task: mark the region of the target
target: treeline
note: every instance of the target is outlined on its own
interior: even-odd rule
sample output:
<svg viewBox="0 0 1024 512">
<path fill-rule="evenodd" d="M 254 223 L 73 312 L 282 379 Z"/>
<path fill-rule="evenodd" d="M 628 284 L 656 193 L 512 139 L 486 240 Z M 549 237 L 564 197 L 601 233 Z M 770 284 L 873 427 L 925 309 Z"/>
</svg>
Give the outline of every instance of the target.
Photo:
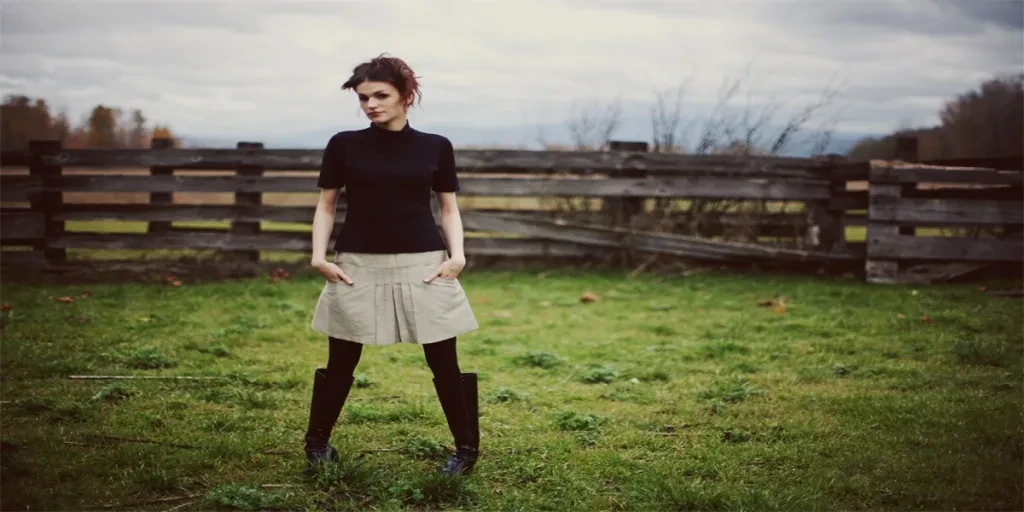
<svg viewBox="0 0 1024 512">
<path fill-rule="evenodd" d="M 919 158 L 923 160 L 968 158 L 989 158 L 1016 157 L 1024 155 L 1024 73 L 994 78 L 983 82 L 977 89 L 968 91 L 947 102 L 939 112 L 940 124 L 932 127 L 900 130 L 888 136 L 861 140 L 846 154 L 850 160 L 859 161 L 892 158 L 896 150 L 896 139 L 900 136 L 915 136 L 918 140 Z"/>
<path fill-rule="evenodd" d="M 26 149 L 31 140 L 60 140 L 65 148 L 79 149 L 88 148 L 149 148 L 153 138 L 171 138 L 176 148 L 180 143 L 167 125 L 154 124 L 150 128 L 147 117 L 138 108 L 128 112 L 116 107 L 97 105 L 74 126 L 65 112 L 52 113 L 47 102 L 42 99 L 34 99 L 21 95 L 8 95 L 0 108 L 0 146 L 4 149 Z"/>
</svg>

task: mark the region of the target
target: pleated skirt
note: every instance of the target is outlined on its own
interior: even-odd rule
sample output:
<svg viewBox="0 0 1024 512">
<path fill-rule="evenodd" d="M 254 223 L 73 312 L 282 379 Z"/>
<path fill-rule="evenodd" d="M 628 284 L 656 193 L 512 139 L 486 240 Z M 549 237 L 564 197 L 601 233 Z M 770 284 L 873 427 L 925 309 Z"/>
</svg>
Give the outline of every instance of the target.
<svg viewBox="0 0 1024 512">
<path fill-rule="evenodd" d="M 467 295 L 458 279 L 436 278 L 429 283 L 422 281 L 436 270 L 445 259 L 445 251 L 390 254 L 349 253 L 343 252 L 335 255 L 334 262 L 352 279 L 353 284 L 326 282 L 317 302 L 311 325 L 312 329 L 332 337 L 365 344 L 382 345 L 401 343 L 425 344 L 440 341 L 475 330 L 479 327 Z"/>
</svg>

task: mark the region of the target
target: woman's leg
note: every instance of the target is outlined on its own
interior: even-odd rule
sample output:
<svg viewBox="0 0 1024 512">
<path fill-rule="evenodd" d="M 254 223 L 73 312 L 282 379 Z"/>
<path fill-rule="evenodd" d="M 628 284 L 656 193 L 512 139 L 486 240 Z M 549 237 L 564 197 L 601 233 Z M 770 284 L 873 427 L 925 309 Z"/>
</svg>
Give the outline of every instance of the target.
<svg viewBox="0 0 1024 512">
<path fill-rule="evenodd" d="M 433 382 L 450 430 L 453 436 L 456 448 L 455 453 L 450 457 L 444 470 L 445 474 L 467 473 L 471 472 L 478 455 L 478 437 L 476 417 L 476 383 L 473 374 L 463 375 L 459 367 L 455 337 L 442 341 L 423 345 L 426 359 L 434 377 Z"/>
<path fill-rule="evenodd" d="M 434 343 L 424 344 L 423 347 L 426 360 L 435 378 L 441 378 L 460 375 L 456 346 L 456 338 L 453 337 L 446 340 Z"/>
<path fill-rule="evenodd" d="M 326 370 L 331 375 L 335 375 L 341 377 L 348 377 L 352 376 L 360 360 L 363 345 L 355 342 L 329 337 L 329 350 L 328 361 Z"/>
<path fill-rule="evenodd" d="M 361 356 L 362 344 L 329 337 L 329 357 L 327 367 L 315 369 L 314 380 L 308 427 L 305 437 L 305 451 L 309 464 L 305 473 L 310 476 L 315 470 L 315 464 L 327 460 L 338 460 L 337 452 L 329 443 L 331 433 L 349 393 L 354 379 L 353 374 Z"/>
</svg>

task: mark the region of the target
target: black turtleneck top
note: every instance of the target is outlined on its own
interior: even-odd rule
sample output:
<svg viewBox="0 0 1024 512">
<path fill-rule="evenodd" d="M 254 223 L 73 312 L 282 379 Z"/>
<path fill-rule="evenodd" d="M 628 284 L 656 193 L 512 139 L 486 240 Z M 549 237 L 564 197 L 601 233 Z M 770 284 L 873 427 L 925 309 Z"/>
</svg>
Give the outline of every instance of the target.
<svg viewBox="0 0 1024 512">
<path fill-rule="evenodd" d="M 325 149 L 317 185 L 322 188 L 345 188 L 347 211 L 343 225 L 336 237 L 335 250 L 339 252 L 378 253 L 403 253 L 442 250 L 447 247 L 431 213 L 431 192 L 455 192 L 459 190 L 452 143 L 446 137 L 413 129 L 408 123 L 399 131 L 388 130 L 371 123 L 368 128 L 340 132 L 331 137 Z"/>
</svg>

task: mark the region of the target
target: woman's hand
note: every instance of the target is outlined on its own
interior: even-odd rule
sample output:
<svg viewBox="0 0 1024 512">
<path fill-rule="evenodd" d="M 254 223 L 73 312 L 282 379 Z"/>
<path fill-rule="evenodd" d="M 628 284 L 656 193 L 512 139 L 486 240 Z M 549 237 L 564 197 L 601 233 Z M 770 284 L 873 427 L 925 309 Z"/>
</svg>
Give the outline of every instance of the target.
<svg viewBox="0 0 1024 512">
<path fill-rule="evenodd" d="M 353 284 L 352 279 L 335 263 L 324 260 L 315 260 L 311 262 L 311 266 L 320 272 L 330 282 L 335 283 L 341 281 L 349 285 Z"/>
<path fill-rule="evenodd" d="M 441 264 L 436 271 L 426 278 L 423 281 L 428 283 L 439 277 L 446 279 L 456 279 L 466 265 L 465 257 L 459 258 L 450 258 Z"/>
</svg>

